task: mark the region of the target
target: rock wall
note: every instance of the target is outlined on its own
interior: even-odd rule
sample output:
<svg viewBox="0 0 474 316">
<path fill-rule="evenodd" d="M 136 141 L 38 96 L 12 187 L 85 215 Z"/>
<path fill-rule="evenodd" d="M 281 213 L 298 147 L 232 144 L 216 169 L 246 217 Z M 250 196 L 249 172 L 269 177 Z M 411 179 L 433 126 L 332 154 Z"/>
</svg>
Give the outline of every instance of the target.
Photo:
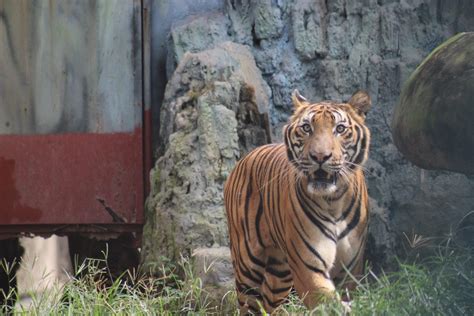
<svg viewBox="0 0 474 316">
<path fill-rule="evenodd" d="M 315 0 L 286 1 L 282 0 L 243 1 L 229 0 L 224 10 L 187 18 L 176 23 L 169 34 L 167 74 L 179 73 L 184 51 L 198 52 L 229 40 L 246 46 L 251 51 L 264 80 L 271 89 L 268 106 L 271 120 L 273 140 L 281 139 L 281 128 L 291 113 L 290 93 L 296 87 L 309 99 L 315 101 L 324 99 L 347 100 L 354 90 L 363 89 L 369 91 L 374 105 L 367 119 L 373 138 L 367 174 L 372 205 L 371 232 L 369 240 L 369 256 L 379 263 L 385 263 L 399 248 L 406 235 L 441 236 L 457 225 L 466 213 L 474 209 L 474 178 L 453 173 L 425 171 L 414 166 L 404 159 L 393 144 L 389 124 L 402 84 L 426 55 L 439 44 L 456 32 L 474 30 L 474 2 L 468 0 L 446 1 L 422 0 L 366 0 L 360 1 L 338 0 L 331 1 Z M 163 104 L 163 111 L 170 107 L 169 94 Z M 162 144 L 174 144 L 163 133 Z M 155 186 L 151 199 L 155 199 L 158 193 Z M 229 169 L 234 162 L 231 158 L 226 165 Z M 162 170 L 160 159 L 155 170 Z M 223 236 L 219 241 L 225 244 Z"/>
</svg>

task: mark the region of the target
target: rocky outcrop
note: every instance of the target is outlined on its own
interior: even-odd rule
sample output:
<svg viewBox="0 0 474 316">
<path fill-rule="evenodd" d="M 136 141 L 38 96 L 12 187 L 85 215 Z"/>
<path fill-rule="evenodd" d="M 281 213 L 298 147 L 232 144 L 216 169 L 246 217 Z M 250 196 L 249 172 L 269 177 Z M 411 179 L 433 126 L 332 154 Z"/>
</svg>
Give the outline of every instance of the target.
<svg viewBox="0 0 474 316">
<path fill-rule="evenodd" d="M 383 263 L 390 259 L 400 244 L 415 233 L 430 237 L 446 235 L 461 222 L 465 223 L 464 215 L 474 208 L 473 194 L 465 194 L 474 182 L 472 177 L 445 172 L 423 170 L 407 161 L 393 143 L 390 124 L 394 107 L 398 100 L 402 84 L 430 51 L 455 33 L 474 29 L 474 2 L 469 0 L 443 1 L 418 0 L 414 1 L 384 0 L 350 1 L 345 0 L 323 1 L 298 0 L 294 1 L 230 1 L 223 12 L 188 18 L 185 22 L 196 30 L 206 30 L 198 34 L 209 34 L 215 32 L 214 26 L 219 25 L 222 29 L 218 34 L 248 47 L 265 81 L 271 89 L 268 108 L 272 125 L 272 134 L 275 141 L 281 140 L 281 127 L 291 114 L 292 108 L 290 100 L 291 91 L 296 87 L 311 100 L 333 99 L 338 100 L 348 100 L 352 92 L 358 89 L 365 89 L 370 93 L 374 105 L 366 120 L 372 132 L 372 143 L 367 172 L 372 209 L 368 252 L 375 262 Z M 221 40 L 218 36 L 196 35 L 186 42 L 186 49 L 195 52 L 218 45 Z M 169 47 L 170 54 L 179 57 L 183 44 L 176 39 L 190 38 L 186 33 L 190 30 L 178 22 L 173 29 Z M 162 107 L 171 107 L 168 95 Z M 170 72 L 175 71 L 172 64 Z M 438 186 L 444 189 L 432 189 Z"/>
<path fill-rule="evenodd" d="M 269 141 L 268 106 L 268 88 L 262 78 L 249 50 L 241 45 L 225 42 L 212 49 L 197 53 L 185 53 L 167 86 L 161 116 L 160 135 L 162 139 L 161 156 L 151 174 L 152 188 L 147 207 L 148 211 L 143 250 L 145 264 L 160 261 L 161 256 L 173 259 L 200 247 L 211 247 L 228 245 L 227 226 L 223 204 L 223 184 L 239 157 L 253 148 Z"/>
<path fill-rule="evenodd" d="M 433 51 L 419 66 L 406 83 L 402 91 L 399 104 L 395 109 L 392 124 L 394 141 L 398 148 L 406 157 L 419 166 L 426 169 L 441 169 L 474 174 L 474 78 L 474 33 L 462 33 L 445 42 Z"/>
</svg>

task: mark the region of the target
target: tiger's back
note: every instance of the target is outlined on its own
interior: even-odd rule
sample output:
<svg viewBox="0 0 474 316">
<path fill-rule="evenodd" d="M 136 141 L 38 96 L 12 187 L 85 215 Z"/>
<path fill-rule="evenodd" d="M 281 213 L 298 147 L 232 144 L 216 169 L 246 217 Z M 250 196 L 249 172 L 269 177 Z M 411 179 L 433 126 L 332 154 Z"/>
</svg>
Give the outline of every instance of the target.
<svg viewBox="0 0 474 316">
<path fill-rule="evenodd" d="M 332 296 L 334 292 L 334 279 L 342 278 L 346 269 L 357 275 L 361 272 L 363 255 L 367 230 L 368 208 L 368 197 L 362 168 L 353 168 L 349 176 L 342 176 L 342 170 L 337 173 L 341 183 L 347 183 L 332 186 L 331 181 L 336 182 L 336 176 L 331 177 L 332 171 L 324 175 L 320 164 L 320 171 L 313 172 L 318 176 L 311 175 L 312 169 L 306 169 L 303 159 L 294 159 L 298 142 L 294 133 L 298 134 L 299 126 L 292 130 L 290 123 L 285 130 L 285 144 L 275 144 L 259 147 L 240 160 L 227 180 L 224 192 L 232 254 L 239 303 L 243 312 L 259 310 L 257 300 L 263 303 L 264 310 L 271 312 L 283 302 L 293 286 L 308 307 L 314 307 L 322 296 Z M 296 122 L 301 113 L 296 112 L 292 119 Z M 299 155 L 304 157 L 303 150 Z"/>
</svg>

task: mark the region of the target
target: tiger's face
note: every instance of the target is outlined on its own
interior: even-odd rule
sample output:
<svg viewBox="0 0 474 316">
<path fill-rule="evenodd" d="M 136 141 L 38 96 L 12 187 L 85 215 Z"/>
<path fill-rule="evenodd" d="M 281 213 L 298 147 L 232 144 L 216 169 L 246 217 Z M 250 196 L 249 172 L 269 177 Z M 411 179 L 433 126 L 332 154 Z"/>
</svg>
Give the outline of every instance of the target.
<svg viewBox="0 0 474 316">
<path fill-rule="evenodd" d="M 288 157 L 307 186 L 308 192 L 318 195 L 332 195 L 337 189 L 350 183 L 355 171 L 360 169 L 367 159 L 370 140 L 370 133 L 365 124 L 365 115 L 372 104 L 369 95 L 363 91 L 356 92 L 347 103 L 339 103 L 328 101 L 316 103 L 310 103 L 295 90 L 292 96 L 295 111 L 289 122 L 284 129 L 284 136 Z"/>
</svg>

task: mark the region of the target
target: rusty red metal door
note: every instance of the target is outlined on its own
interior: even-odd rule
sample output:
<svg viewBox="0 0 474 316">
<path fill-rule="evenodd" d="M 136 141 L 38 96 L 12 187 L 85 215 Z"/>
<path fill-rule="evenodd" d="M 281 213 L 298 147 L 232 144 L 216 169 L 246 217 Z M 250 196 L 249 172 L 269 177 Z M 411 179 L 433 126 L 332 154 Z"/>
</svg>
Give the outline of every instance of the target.
<svg viewBox="0 0 474 316">
<path fill-rule="evenodd" d="M 0 237 L 10 237 L 21 232 L 50 234 L 55 233 L 83 232 L 105 234 L 142 231 L 146 174 L 149 167 L 149 108 L 145 105 L 144 74 L 144 34 L 147 30 L 142 1 L 100 0 L 86 2 L 60 1 L 8 1 L 0 3 L 0 55 L 4 57 L 0 59 Z"/>
</svg>

